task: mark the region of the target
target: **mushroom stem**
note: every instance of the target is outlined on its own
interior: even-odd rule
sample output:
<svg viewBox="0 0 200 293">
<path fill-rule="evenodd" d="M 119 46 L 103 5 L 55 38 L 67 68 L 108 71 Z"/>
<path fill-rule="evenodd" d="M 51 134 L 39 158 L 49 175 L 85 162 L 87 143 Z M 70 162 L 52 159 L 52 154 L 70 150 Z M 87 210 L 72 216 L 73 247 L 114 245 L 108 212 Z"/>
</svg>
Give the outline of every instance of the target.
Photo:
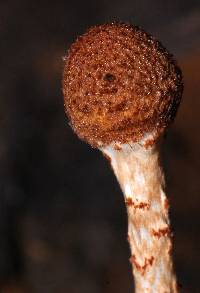
<svg viewBox="0 0 200 293">
<path fill-rule="evenodd" d="M 100 149 L 106 156 L 110 158 L 113 169 L 123 192 L 127 209 L 128 217 L 128 239 L 130 244 L 131 254 L 130 261 L 133 267 L 133 273 L 135 280 L 135 292 L 140 293 L 174 293 L 178 292 L 177 285 L 172 262 L 172 243 L 169 218 L 168 215 L 168 201 L 164 191 L 164 178 L 159 159 L 159 145 L 155 144 L 147 147 L 143 144 L 136 143 L 131 145 L 127 144 L 120 145 L 120 148 L 113 144 Z"/>
</svg>

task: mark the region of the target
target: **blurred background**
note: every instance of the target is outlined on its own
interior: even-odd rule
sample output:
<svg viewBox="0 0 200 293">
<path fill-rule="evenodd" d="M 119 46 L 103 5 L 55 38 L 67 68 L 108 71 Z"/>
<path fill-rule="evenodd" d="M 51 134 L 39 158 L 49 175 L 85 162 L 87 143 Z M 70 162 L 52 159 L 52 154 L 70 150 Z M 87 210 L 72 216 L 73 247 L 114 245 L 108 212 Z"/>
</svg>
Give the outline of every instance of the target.
<svg viewBox="0 0 200 293">
<path fill-rule="evenodd" d="M 183 71 L 185 83 L 184 97 L 175 124 L 167 135 L 163 149 L 163 159 L 166 173 L 167 189 L 171 205 L 171 219 L 174 232 L 174 258 L 179 281 L 182 286 L 182 292 L 200 292 L 200 228 L 200 180 L 199 176 L 200 162 L 200 77 L 199 73 L 200 61 L 200 0 L 149 1 L 145 0 L 105 0 L 27 1 L 1 0 L 0 7 L 0 172 L 0 293 L 7 293 L 123 293 L 133 292 L 132 270 L 128 260 L 130 255 L 127 240 L 127 221 L 123 196 L 108 164 L 100 153 L 78 140 L 69 127 L 64 113 L 61 86 L 63 63 L 62 59 L 71 43 L 91 25 L 117 20 L 130 22 L 141 26 L 161 40 L 164 45 L 175 55 Z"/>
</svg>

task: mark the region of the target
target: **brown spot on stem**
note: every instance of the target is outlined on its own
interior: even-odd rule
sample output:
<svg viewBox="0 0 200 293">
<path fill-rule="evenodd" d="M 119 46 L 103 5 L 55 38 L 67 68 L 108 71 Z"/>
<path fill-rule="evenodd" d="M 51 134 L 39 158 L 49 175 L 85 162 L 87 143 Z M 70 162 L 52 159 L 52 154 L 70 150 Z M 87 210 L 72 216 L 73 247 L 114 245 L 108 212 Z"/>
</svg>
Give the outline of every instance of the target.
<svg viewBox="0 0 200 293">
<path fill-rule="evenodd" d="M 128 206 L 134 206 L 134 202 L 133 202 L 132 198 L 128 197 L 125 199 L 125 204 Z"/>
<path fill-rule="evenodd" d="M 150 204 L 148 203 L 142 202 L 136 203 L 131 199 L 133 198 L 128 197 L 125 199 L 125 203 L 128 207 L 132 207 L 136 209 L 147 209 L 147 211 L 150 207 Z"/>
<path fill-rule="evenodd" d="M 168 236 L 172 233 L 170 233 L 170 228 L 167 226 L 166 228 L 162 228 L 157 230 L 152 229 L 152 232 L 153 236 L 157 237 L 158 238 L 166 236 Z"/>
<path fill-rule="evenodd" d="M 120 151 L 122 149 L 120 145 L 119 144 L 115 144 L 114 147 L 114 149 Z"/>
<path fill-rule="evenodd" d="M 147 211 L 150 207 L 150 205 L 149 204 L 144 202 L 140 202 L 140 203 L 134 205 L 135 208 L 142 209 L 147 209 Z"/>
<path fill-rule="evenodd" d="M 138 271 L 140 271 L 143 276 L 148 266 L 152 266 L 152 265 L 154 261 L 154 257 L 152 256 L 148 259 L 149 258 L 145 258 L 144 265 L 140 265 L 136 259 L 136 256 L 133 254 L 130 258 L 131 265 L 132 263 Z"/>
<path fill-rule="evenodd" d="M 104 157 L 109 161 L 110 164 L 112 160 L 111 161 L 111 157 L 104 153 L 103 152 Z"/>
<path fill-rule="evenodd" d="M 169 202 L 167 198 L 165 198 L 164 203 L 164 208 L 168 210 L 169 208 Z"/>
</svg>

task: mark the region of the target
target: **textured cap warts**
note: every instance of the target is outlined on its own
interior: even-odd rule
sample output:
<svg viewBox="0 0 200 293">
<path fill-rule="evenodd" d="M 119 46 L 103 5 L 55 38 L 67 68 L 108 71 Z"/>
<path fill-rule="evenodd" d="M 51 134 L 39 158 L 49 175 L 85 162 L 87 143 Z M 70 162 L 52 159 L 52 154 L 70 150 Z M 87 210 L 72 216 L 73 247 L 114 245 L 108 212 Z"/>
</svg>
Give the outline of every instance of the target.
<svg viewBox="0 0 200 293">
<path fill-rule="evenodd" d="M 63 79 L 63 88 L 66 112 L 70 120 L 71 126 L 80 138 L 95 147 L 104 146 L 114 142 L 124 143 L 137 142 L 143 138 L 145 134 L 155 132 L 158 136 L 174 119 L 181 97 L 183 88 L 181 72 L 172 57 L 161 44 L 152 37 L 137 27 L 130 25 L 113 23 L 92 27 L 85 34 L 77 39 L 72 45 L 66 58 Z"/>
</svg>

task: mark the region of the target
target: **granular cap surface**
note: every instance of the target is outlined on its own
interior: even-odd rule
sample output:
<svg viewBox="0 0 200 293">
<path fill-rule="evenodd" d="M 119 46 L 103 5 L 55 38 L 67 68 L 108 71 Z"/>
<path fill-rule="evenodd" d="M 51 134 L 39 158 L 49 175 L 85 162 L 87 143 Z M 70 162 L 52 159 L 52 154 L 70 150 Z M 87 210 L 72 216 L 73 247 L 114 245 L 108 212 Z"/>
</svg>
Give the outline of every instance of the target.
<svg viewBox="0 0 200 293">
<path fill-rule="evenodd" d="M 73 129 L 81 139 L 96 147 L 104 146 L 114 142 L 124 143 L 137 142 L 141 140 L 145 134 L 154 132 L 158 135 L 173 121 L 182 95 L 183 85 L 181 72 L 171 55 L 159 42 L 139 28 L 134 26 L 125 24 L 111 23 L 90 28 L 87 32 L 76 40 L 71 46 L 66 57 L 63 78 L 63 89 L 65 105 L 65 109 Z"/>
</svg>

